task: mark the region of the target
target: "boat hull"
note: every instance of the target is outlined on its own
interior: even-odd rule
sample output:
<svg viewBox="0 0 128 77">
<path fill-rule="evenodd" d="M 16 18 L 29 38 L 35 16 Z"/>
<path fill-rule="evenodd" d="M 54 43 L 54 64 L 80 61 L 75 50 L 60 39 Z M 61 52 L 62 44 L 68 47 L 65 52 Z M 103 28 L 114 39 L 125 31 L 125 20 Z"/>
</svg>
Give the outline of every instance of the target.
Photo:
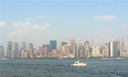
<svg viewBox="0 0 128 77">
<path fill-rule="evenodd" d="M 80 66 L 78 67 L 82 66 L 86 66 L 88 64 L 84 63 L 81 63 L 83 64 L 71 64 L 71 66 Z"/>
</svg>

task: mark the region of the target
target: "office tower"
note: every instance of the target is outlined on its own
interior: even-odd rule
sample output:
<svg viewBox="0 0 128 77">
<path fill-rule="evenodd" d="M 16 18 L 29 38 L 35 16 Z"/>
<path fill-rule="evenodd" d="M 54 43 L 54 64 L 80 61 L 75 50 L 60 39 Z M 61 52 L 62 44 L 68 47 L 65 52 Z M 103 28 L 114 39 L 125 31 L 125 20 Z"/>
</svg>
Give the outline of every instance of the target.
<svg viewBox="0 0 128 77">
<path fill-rule="evenodd" d="M 114 57 L 119 57 L 119 53 L 120 55 L 119 50 L 119 42 L 115 41 L 114 42 Z"/>
<path fill-rule="evenodd" d="M 38 48 L 38 54 L 37 52 L 36 57 L 40 58 L 43 57 L 43 47 L 42 46 Z"/>
<path fill-rule="evenodd" d="M 101 56 L 100 51 L 100 46 L 93 46 L 92 51 L 92 56 L 95 57 L 100 57 Z"/>
<path fill-rule="evenodd" d="M 7 58 L 12 58 L 13 45 L 13 42 L 11 41 L 9 41 L 7 45 Z"/>
<path fill-rule="evenodd" d="M 55 49 L 57 49 L 57 41 L 55 40 L 51 40 L 50 43 L 50 47 L 49 45 L 50 49 L 50 52 Z"/>
<path fill-rule="evenodd" d="M 61 46 L 67 45 L 67 42 L 61 42 Z"/>
<path fill-rule="evenodd" d="M 76 41 L 75 51 L 76 50 L 75 52 L 76 58 L 80 58 L 80 52 L 82 48 L 82 44 L 80 40 L 79 39 L 77 40 Z"/>
<path fill-rule="evenodd" d="M 27 49 L 28 53 L 28 57 L 31 58 L 33 58 L 34 50 L 34 48 L 33 43 L 29 43 L 27 47 L 29 47 Z"/>
<path fill-rule="evenodd" d="M 101 46 L 100 51 L 101 56 L 104 57 L 105 57 L 105 46 Z"/>
<path fill-rule="evenodd" d="M 70 48 L 71 50 L 70 46 L 66 45 L 62 46 L 61 45 L 62 56 L 66 57 L 65 56 L 67 57 L 69 53 Z"/>
<path fill-rule="evenodd" d="M 109 57 L 110 55 L 109 56 L 110 51 L 108 50 L 110 50 L 109 47 L 110 47 L 109 44 L 110 43 L 105 43 L 105 48 L 104 57 Z"/>
<path fill-rule="evenodd" d="M 110 57 L 113 57 L 114 55 L 114 50 L 113 45 L 113 41 L 111 41 L 109 42 L 110 46 Z"/>
<path fill-rule="evenodd" d="M 26 50 L 26 42 L 22 42 L 22 50 Z"/>
<path fill-rule="evenodd" d="M 90 48 L 89 52 L 92 53 L 93 45 L 93 41 L 89 41 Z M 93 54 L 90 54 L 90 58 L 92 55 Z"/>
<path fill-rule="evenodd" d="M 125 47 L 124 40 L 120 40 L 119 43 L 119 47 L 120 57 L 124 57 L 125 53 L 124 55 Z"/>
<path fill-rule="evenodd" d="M 42 46 L 43 48 L 43 57 L 48 57 L 49 50 L 49 46 L 50 45 L 46 44 Z"/>
<path fill-rule="evenodd" d="M 84 45 L 85 47 L 85 55 L 86 57 L 90 57 L 91 56 L 90 47 L 89 41 L 85 41 Z"/>
<path fill-rule="evenodd" d="M 70 39 L 69 42 L 69 44 L 68 44 L 70 48 L 69 49 L 69 53 L 73 54 L 75 57 L 75 51 L 76 53 L 75 48 L 76 50 L 75 44 L 76 46 L 76 40 L 72 39 Z"/>
<path fill-rule="evenodd" d="M 89 46 L 89 41 L 85 41 L 85 45 L 84 43 L 85 47 L 85 50 L 89 52 L 90 44 Z"/>
<path fill-rule="evenodd" d="M 119 45 L 117 41 L 110 41 L 110 57 L 119 57 L 119 49 L 118 51 Z"/>
<path fill-rule="evenodd" d="M 0 58 L 3 58 L 4 56 L 4 47 L 2 46 L 0 46 Z"/>
<path fill-rule="evenodd" d="M 34 52 L 34 48 L 33 43 L 29 43 L 28 48 L 28 50 L 32 51 L 33 54 Z"/>
<path fill-rule="evenodd" d="M 13 43 L 12 54 L 12 58 L 18 58 L 19 50 L 19 46 L 17 42 L 15 42 Z"/>
</svg>

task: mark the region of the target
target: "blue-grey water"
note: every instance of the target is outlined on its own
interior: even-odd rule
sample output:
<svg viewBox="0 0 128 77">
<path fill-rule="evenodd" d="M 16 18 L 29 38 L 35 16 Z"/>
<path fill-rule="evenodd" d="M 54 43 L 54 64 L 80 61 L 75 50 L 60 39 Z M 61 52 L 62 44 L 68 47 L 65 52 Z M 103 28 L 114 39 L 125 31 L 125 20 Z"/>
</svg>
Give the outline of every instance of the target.
<svg viewBox="0 0 128 77">
<path fill-rule="evenodd" d="M 69 66 L 69 64 L 71 64 L 75 62 L 75 59 L 8 59 L 6 60 L 0 60 L 0 77 L 128 77 L 128 59 L 118 60 L 113 60 L 95 59 L 82 59 L 82 61 L 87 63 L 87 66 L 85 67 L 77 67 Z"/>
</svg>

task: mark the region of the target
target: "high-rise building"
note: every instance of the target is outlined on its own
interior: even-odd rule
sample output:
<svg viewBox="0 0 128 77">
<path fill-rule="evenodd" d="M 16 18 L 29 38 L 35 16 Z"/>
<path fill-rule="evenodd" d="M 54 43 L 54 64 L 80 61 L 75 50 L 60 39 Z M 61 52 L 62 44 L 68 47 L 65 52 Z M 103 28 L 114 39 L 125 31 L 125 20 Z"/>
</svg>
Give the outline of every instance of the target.
<svg viewBox="0 0 128 77">
<path fill-rule="evenodd" d="M 0 46 L 0 58 L 3 58 L 4 56 L 4 47 L 2 46 Z"/>
<path fill-rule="evenodd" d="M 91 56 L 90 47 L 89 41 L 85 41 L 84 45 L 85 47 L 85 55 L 86 57 L 90 57 Z"/>
<path fill-rule="evenodd" d="M 92 53 L 93 47 L 93 41 L 89 41 L 90 48 L 89 52 Z M 92 55 L 93 54 L 90 54 L 90 58 Z"/>
<path fill-rule="evenodd" d="M 19 46 L 17 42 L 15 42 L 13 43 L 12 54 L 12 58 L 18 58 L 19 50 Z"/>
<path fill-rule="evenodd" d="M 26 50 L 26 42 L 22 42 L 22 50 Z"/>
<path fill-rule="evenodd" d="M 105 57 L 105 46 L 101 46 L 100 51 L 101 56 L 104 57 Z"/>
<path fill-rule="evenodd" d="M 9 41 L 7 45 L 7 58 L 12 58 L 13 45 L 13 42 L 11 41 Z"/>
<path fill-rule="evenodd" d="M 75 58 L 80 58 L 80 53 L 82 48 L 82 44 L 80 40 L 78 40 L 80 39 L 76 40 L 75 53 L 76 57 L 75 55 Z"/>
<path fill-rule="evenodd" d="M 70 53 L 75 56 L 76 50 L 76 40 L 72 39 L 70 39 L 69 42 L 68 46 L 70 47 L 69 50 Z"/>
<path fill-rule="evenodd" d="M 109 46 L 110 48 L 109 43 L 105 43 L 105 48 L 104 57 L 109 57 L 110 56 L 109 54 L 110 52 L 109 53 L 109 49 L 110 51 Z"/>
<path fill-rule="evenodd" d="M 40 57 L 39 58 L 43 57 L 43 47 L 41 47 L 43 46 L 39 47 L 38 52 L 37 51 L 36 57 Z"/>
<path fill-rule="evenodd" d="M 57 41 L 55 40 L 50 40 L 50 44 L 49 48 L 50 46 L 50 51 L 55 50 L 53 49 L 57 49 Z"/>
<path fill-rule="evenodd" d="M 89 50 L 90 46 L 89 41 L 85 41 L 85 50 L 89 52 Z"/>
<path fill-rule="evenodd" d="M 117 41 L 110 41 L 110 57 L 119 57 L 119 45 Z"/>
<path fill-rule="evenodd" d="M 125 47 L 124 40 L 120 40 L 119 43 L 119 47 L 120 57 L 124 57 L 125 53 L 124 55 L 125 49 Z"/>
<path fill-rule="evenodd" d="M 31 58 L 33 58 L 34 52 L 34 48 L 33 43 L 29 43 L 27 47 L 29 47 L 27 49 L 28 53 L 28 57 Z"/>
<path fill-rule="evenodd" d="M 113 41 L 111 41 L 109 42 L 110 46 L 110 57 L 113 57 L 114 55 L 114 50 L 113 45 Z"/>
<path fill-rule="evenodd" d="M 67 45 L 67 42 L 61 42 L 61 46 Z"/>
<path fill-rule="evenodd" d="M 49 49 L 49 45 L 47 44 L 42 46 L 43 48 L 43 57 L 48 57 Z"/>
<path fill-rule="evenodd" d="M 33 43 L 29 43 L 28 48 L 28 50 L 32 51 L 33 54 L 34 52 L 34 48 Z"/>
<path fill-rule="evenodd" d="M 101 56 L 100 51 L 100 46 L 93 46 L 92 51 L 92 56 L 95 57 L 100 57 Z"/>
</svg>

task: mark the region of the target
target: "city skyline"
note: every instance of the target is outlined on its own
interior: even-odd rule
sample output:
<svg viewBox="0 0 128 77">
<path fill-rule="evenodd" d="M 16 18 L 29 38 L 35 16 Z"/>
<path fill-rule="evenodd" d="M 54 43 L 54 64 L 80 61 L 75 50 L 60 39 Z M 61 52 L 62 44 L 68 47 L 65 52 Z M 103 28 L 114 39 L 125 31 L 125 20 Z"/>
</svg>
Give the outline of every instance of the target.
<svg viewBox="0 0 128 77">
<path fill-rule="evenodd" d="M 61 40 L 62 41 L 67 41 L 70 39 L 81 39 L 82 41 L 91 40 L 95 43 L 100 45 L 105 43 L 111 40 L 117 40 L 124 39 L 126 46 L 127 51 L 128 49 L 128 22 L 128 14 L 127 16 L 128 11 L 127 6 L 128 8 L 128 1 L 77 1 L 15 1 L 1 0 L 0 2 L 1 6 L 0 11 L 1 9 L 0 16 L 0 34 L 2 34 L 0 39 L 1 39 L 0 45 L 2 44 L 6 49 L 7 47 L 7 42 L 11 40 L 12 41 L 21 42 L 23 41 L 30 42 L 34 43 L 34 46 L 38 46 L 45 43 L 46 44 L 51 40 L 57 40 L 60 45 Z"/>
<path fill-rule="evenodd" d="M 124 57 L 128 57 L 128 52 L 125 48 L 125 41 L 123 40 L 122 39 L 117 41 L 117 40 L 107 42 L 103 45 L 94 45 L 92 41 L 87 41 L 83 42 L 82 43 L 80 39 L 74 40 L 76 39 L 71 39 L 67 42 L 61 42 L 61 45 L 57 47 L 57 40 L 49 40 L 49 44 L 43 44 L 37 48 L 32 44 L 34 43 L 23 42 L 20 44 L 16 42 L 10 41 L 8 41 L 7 47 L 7 51 L 5 50 L 6 53 L 4 53 L 4 47 L 2 46 L 0 46 L 0 57 L 15 58 L 78 58 L 78 56 L 79 54 L 79 57 L 84 58 L 113 58 Z"/>
</svg>

